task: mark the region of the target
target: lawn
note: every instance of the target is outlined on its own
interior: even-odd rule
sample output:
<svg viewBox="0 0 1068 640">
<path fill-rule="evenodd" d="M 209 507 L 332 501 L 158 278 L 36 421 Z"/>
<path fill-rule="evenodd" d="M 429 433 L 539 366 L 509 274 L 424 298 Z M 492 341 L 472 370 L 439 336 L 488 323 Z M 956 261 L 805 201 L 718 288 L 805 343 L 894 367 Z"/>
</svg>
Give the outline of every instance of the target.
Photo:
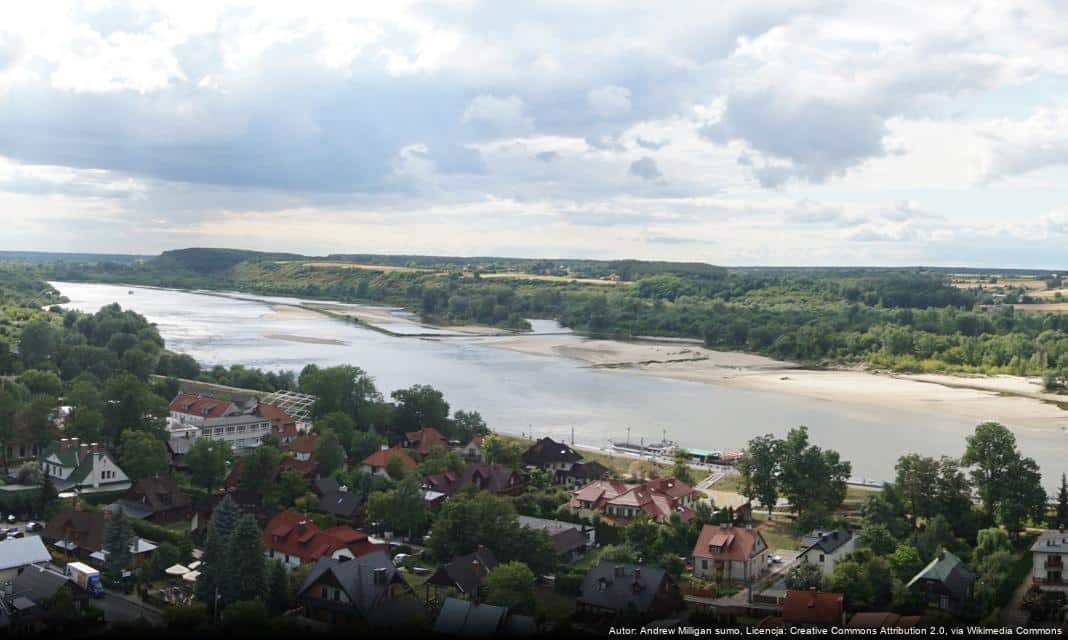
<svg viewBox="0 0 1068 640">
<path fill-rule="evenodd" d="M 787 516 L 777 512 L 772 520 L 768 520 L 766 513 L 754 513 L 754 523 L 771 549 L 797 549 L 800 543 L 801 536 L 796 533 L 792 516 Z"/>
</svg>

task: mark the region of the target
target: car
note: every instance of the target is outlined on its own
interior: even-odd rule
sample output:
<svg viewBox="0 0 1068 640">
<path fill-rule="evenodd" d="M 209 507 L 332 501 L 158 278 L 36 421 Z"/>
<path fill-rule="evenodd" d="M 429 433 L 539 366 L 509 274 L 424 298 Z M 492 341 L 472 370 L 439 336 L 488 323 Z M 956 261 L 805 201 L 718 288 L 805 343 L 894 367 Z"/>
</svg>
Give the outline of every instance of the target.
<svg viewBox="0 0 1068 640">
<path fill-rule="evenodd" d="M 7 516 L 7 521 L 9 524 L 13 524 L 18 521 L 17 520 L 16 516 L 13 514 L 11 514 Z"/>
<path fill-rule="evenodd" d="M 410 557 L 410 554 L 402 553 L 397 553 L 393 558 L 393 564 L 398 567 L 402 565 L 405 560 Z"/>
<path fill-rule="evenodd" d="M 767 559 L 769 565 L 774 564 L 780 564 L 784 562 L 783 556 L 779 555 L 769 555 Z"/>
<path fill-rule="evenodd" d="M 43 530 L 43 525 L 38 522 L 27 522 L 25 529 L 28 532 L 37 532 Z"/>
</svg>

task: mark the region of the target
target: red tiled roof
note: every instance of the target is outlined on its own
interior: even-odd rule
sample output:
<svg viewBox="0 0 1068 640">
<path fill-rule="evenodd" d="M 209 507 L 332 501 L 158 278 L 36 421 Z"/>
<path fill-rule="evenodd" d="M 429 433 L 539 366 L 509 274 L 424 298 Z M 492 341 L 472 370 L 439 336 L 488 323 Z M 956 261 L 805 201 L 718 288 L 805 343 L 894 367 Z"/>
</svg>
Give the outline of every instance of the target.
<svg viewBox="0 0 1068 640">
<path fill-rule="evenodd" d="M 427 455 L 434 447 L 447 447 L 447 443 L 446 439 L 442 433 L 433 427 L 425 427 L 413 432 L 405 432 L 405 438 L 411 448 L 421 455 Z"/>
<path fill-rule="evenodd" d="M 318 441 L 318 435 L 303 435 L 296 438 L 288 445 L 282 448 L 297 453 L 301 453 L 314 454 Z"/>
<path fill-rule="evenodd" d="M 795 591 L 791 590 L 787 592 L 783 607 L 783 621 L 790 624 L 825 625 L 839 625 L 843 624 L 844 602 L 844 595 L 840 593 L 829 593 L 812 590 L 806 591 Z"/>
<path fill-rule="evenodd" d="M 282 460 L 279 466 L 279 473 L 286 469 L 292 469 L 298 472 L 309 480 L 313 479 L 318 469 L 319 463 L 313 459 L 303 461 L 287 457 Z"/>
<path fill-rule="evenodd" d="M 388 449 L 381 449 L 370 455 L 362 461 L 362 464 L 370 466 L 374 468 L 385 468 L 390 458 L 394 455 L 399 456 L 405 469 L 409 470 L 414 468 L 418 465 L 403 448 L 397 447 L 393 447 Z"/>
<path fill-rule="evenodd" d="M 330 556 L 342 549 L 347 549 L 353 556 L 358 557 L 383 548 L 383 545 L 371 543 L 365 533 L 345 525 L 333 527 L 323 530 L 302 515 L 292 511 L 282 511 L 275 515 L 267 524 L 261 538 L 265 548 L 284 554 L 300 558 L 304 562 L 314 562 L 320 558 Z"/>
<path fill-rule="evenodd" d="M 651 490 L 671 496 L 672 498 L 679 499 L 690 495 L 693 491 L 691 486 L 673 477 L 667 477 L 650 480 L 647 485 Z"/>
<path fill-rule="evenodd" d="M 225 416 L 232 403 L 228 401 L 219 400 L 214 398 L 198 396 L 184 393 L 179 393 L 170 404 L 170 410 L 179 413 L 183 413 L 208 418 L 216 418 Z"/>
<path fill-rule="evenodd" d="M 596 480 L 575 491 L 570 504 L 571 508 L 581 508 L 583 502 L 591 503 L 591 509 L 604 513 L 607 506 L 638 508 L 658 522 L 666 521 L 673 513 L 677 513 L 684 521 L 688 521 L 694 517 L 693 510 L 682 504 L 679 500 L 692 492 L 688 485 L 672 478 L 665 478 L 638 485 L 626 484 L 616 480 Z"/>
<path fill-rule="evenodd" d="M 296 420 L 281 409 L 274 405 L 261 403 L 257 405 L 256 413 L 260 416 L 269 419 L 272 424 L 272 432 L 276 437 L 285 438 L 292 438 L 297 436 L 297 431 Z"/>
<path fill-rule="evenodd" d="M 696 558 L 704 558 L 727 561 L 744 561 L 752 557 L 755 544 L 759 538 L 764 549 L 768 546 L 763 541 L 762 535 L 757 530 L 738 527 L 724 527 L 717 525 L 704 525 L 695 544 L 692 555 Z M 710 546 L 720 550 L 716 551 L 711 550 Z"/>
</svg>

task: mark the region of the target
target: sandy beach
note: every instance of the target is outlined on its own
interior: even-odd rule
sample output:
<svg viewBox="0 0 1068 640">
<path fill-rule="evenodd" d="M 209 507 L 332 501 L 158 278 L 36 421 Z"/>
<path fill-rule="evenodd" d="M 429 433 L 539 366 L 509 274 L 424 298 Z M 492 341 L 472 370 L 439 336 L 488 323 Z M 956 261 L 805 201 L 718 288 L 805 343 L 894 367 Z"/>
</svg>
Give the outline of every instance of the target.
<svg viewBox="0 0 1068 640">
<path fill-rule="evenodd" d="M 576 336 L 544 335 L 487 340 L 486 345 L 535 355 L 573 358 L 598 368 L 704 383 L 791 394 L 828 401 L 924 413 L 942 413 L 976 421 L 995 420 L 1014 426 L 1038 429 L 1068 429 L 1068 412 L 1057 403 L 1068 403 L 1068 398 L 1043 392 L 1039 379 L 1008 376 L 971 377 L 942 374 L 897 374 L 857 370 L 807 370 L 796 364 L 751 354 L 714 351 L 697 345 L 674 342 L 621 342 L 586 339 Z"/>
</svg>

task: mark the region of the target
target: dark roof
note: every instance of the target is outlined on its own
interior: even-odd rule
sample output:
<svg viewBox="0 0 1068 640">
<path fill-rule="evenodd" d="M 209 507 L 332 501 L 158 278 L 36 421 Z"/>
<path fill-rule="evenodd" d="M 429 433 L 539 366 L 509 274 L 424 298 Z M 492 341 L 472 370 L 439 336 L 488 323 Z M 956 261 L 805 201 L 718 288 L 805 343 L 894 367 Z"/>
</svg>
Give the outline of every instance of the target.
<svg viewBox="0 0 1068 640">
<path fill-rule="evenodd" d="M 562 473 L 564 476 L 583 481 L 602 479 L 610 475 L 611 471 L 608 467 L 596 461 L 592 460 L 575 464 L 568 470 Z"/>
<path fill-rule="evenodd" d="M 362 496 L 348 492 L 335 490 L 323 494 L 318 503 L 318 510 L 324 512 L 329 513 L 346 518 L 351 518 L 356 514 L 363 502 Z"/>
<path fill-rule="evenodd" d="M 73 588 L 74 583 L 60 573 L 40 567 L 29 567 L 13 578 L 13 589 L 15 593 L 22 594 L 38 602 L 49 599 L 60 589 L 70 584 Z"/>
<path fill-rule="evenodd" d="M 433 628 L 434 633 L 462 637 L 483 637 L 496 635 L 502 627 L 508 612 L 508 608 L 487 604 L 480 604 L 470 601 L 450 597 L 445 600 Z"/>
<path fill-rule="evenodd" d="M 192 506 L 192 498 L 181 490 L 173 476 L 165 475 L 156 477 L 143 478 L 133 485 L 123 497 L 123 501 L 133 503 L 138 509 L 153 513 L 184 509 Z"/>
<path fill-rule="evenodd" d="M 323 477 L 316 480 L 314 484 L 315 492 L 321 495 L 339 490 L 340 485 L 337 480 L 332 477 Z"/>
<path fill-rule="evenodd" d="M 72 542 L 79 548 L 93 552 L 102 550 L 103 546 L 105 523 L 105 512 L 78 511 L 69 507 L 62 510 L 48 520 L 42 533 L 42 537 L 50 541 L 57 541 L 61 540 Z"/>
<path fill-rule="evenodd" d="M 554 533 L 550 533 L 550 539 L 559 555 L 570 553 L 585 547 L 587 539 L 577 527 L 560 531 Z"/>
<path fill-rule="evenodd" d="M 789 624 L 816 625 L 839 625 L 843 624 L 844 606 L 844 595 L 840 593 L 821 592 L 813 590 L 803 591 L 788 590 L 783 605 L 783 620 Z"/>
<path fill-rule="evenodd" d="M 833 553 L 852 538 L 853 534 L 850 530 L 844 527 L 833 530 L 814 530 L 808 534 L 802 539 L 801 547 L 804 551 L 817 546 L 825 553 Z"/>
<path fill-rule="evenodd" d="M 523 465 L 536 466 L 543 466 L 554 463 L 563 462 L 578 462 L 582 457 L 566 444 L 557 442 L 548 437 L 544 437 L 535 442 L 522 456 Z"/>
<path fill-rule="evenodd" d="M 481 583 L 485 576 L 494 570 L 498 563 L 494 553 L 490 550 L 483 547 L 469 554 L 457 557 L 445 565 L 440 566 L 427 582 L 441 586 L 454 586 L 466 594 L 472 594 Z M 475 559 L 481 564 L 481 577 L 475 573 L 473 566 Z"/>
<path fill-rule="evenodd" d="M 383 551 L 375 551 L 357 558 L 346 560 L 342 559 L 320 558 L 313 567 L 298 592 L 298 597 L 304 596 L 309 588 L 327 573 L 331 574 L 349 598 L 353 607 L 365 617 L 369 617 L 373 610 L 381 606 L 392 584 L 404 582 L 387 554 Z M 376 583 L 375 577 L 378 570 L 384 571 L 384 579 Z"/>
<path fill-rule="evenodd" d="M 608 610 L 623 611 L 633 604 L 639 614 L 647 612 L 651 607 L 663 581 L 670 579 L 665 570 L 659 567 L 602 561 L 588 570 L 583 579 L 578 600 L 584 604 Z"/>
<path fill-rule="evenodd" d="M 471 463 L 465 469 L 460 480 L 460 487 L 475 486 L 481 489 L 495 493 L 505 493 L 517 490 L 523 483 L 522 477 L 513 469 L 504 465 L 496 463 Z"/>
<path fill-rule="evenodd" d="M 947 550 L 942 550 L 928 565 L 909 581 L 906 586 L 910 588 L 920 580 L 939 582 L 959 601 L 963 602 L 969 598 L 975 577 L 962 560 Z"/>
</svg>

